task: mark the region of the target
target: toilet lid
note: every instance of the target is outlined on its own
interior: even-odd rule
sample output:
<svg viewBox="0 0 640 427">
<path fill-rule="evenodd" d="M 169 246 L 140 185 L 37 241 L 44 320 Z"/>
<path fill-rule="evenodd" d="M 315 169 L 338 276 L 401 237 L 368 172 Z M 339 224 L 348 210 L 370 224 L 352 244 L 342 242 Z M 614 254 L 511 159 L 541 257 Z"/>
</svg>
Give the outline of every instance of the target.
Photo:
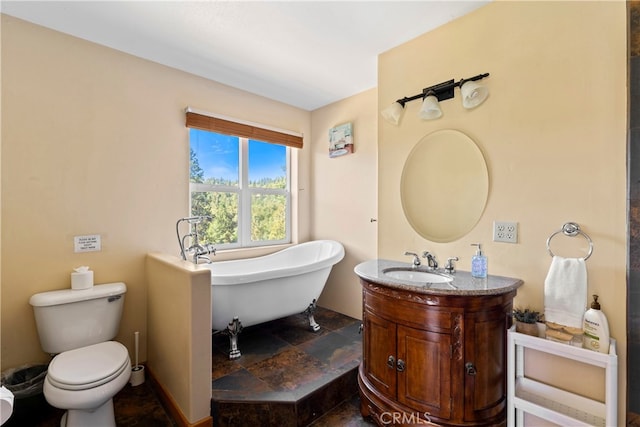
<svg viewBox="0 0 640 427">
<path fill-rule="evenodd" d="M 47 376 L 52 385 L 63 389 L 72 390 L 86 389 L 98 386 L 110 381 L 117 376 L 121 374 L 124 369 L 129 369 L 130 363 L 127 349 L 120 343 L 113 341 L 109 341 L 57 354 L 49 365 Z"/>
</svg>

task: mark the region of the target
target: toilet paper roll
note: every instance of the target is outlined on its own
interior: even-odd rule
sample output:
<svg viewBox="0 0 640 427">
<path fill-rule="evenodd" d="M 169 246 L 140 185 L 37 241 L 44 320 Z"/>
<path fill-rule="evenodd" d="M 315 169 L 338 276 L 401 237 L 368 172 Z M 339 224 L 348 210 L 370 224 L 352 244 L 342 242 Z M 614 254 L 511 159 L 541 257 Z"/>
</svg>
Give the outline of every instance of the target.
<svg viewBox="0 0 640 427">
<path fill-rule="evenodd" d="M 88 271 L 88 267 L 78 267 L 71 275 L 71 288 L 75 290 L 81 290 L 88 289 L 93 287 L 93 271 L 89 270 Z"/>
<path fill-rule="evenodd" d="M 5 423 L 11 415 L 13 411 L 14 396 L 11 391 L 2 386 L 0 389 L 0 425 Z"/>
</svg>

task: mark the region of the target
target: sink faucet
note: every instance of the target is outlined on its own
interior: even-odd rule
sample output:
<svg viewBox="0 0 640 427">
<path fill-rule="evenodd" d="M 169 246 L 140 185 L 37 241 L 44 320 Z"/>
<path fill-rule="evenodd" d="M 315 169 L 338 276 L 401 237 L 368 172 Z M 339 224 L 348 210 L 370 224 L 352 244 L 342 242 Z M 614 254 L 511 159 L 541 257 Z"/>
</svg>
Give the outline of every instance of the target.
<svg viewBox="0 0 640 427">
<path fill-rule="evenodd" d="M 412 267 L 415 268 L 419 267 L 421 264 L 418 254 L 413 252 L 406 251 L 404 255 L 408 256 L 412 256 L 414 257 Z"/>
<path fill-rule="evenodd" d="M 423 258 L 427 259 L 427 265 L 430 270 L 436 270 L 438 267 L 438 263 L 436 258 L 435 255 L 434 255 L 427 251 L 424 251 L 422 255 Z"/>
</svg>

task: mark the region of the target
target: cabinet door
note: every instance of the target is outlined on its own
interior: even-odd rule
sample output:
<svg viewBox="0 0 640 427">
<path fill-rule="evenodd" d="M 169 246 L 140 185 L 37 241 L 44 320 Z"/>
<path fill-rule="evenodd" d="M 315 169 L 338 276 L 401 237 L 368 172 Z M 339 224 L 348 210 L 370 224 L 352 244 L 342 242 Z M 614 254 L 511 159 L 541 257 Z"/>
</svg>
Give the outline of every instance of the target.
<svg viewBox="0 0 640 427">
<path fill-rule="evenodd" d="M 500 417 L 504 413 L 506 405 L 506 349 L 507 313 L 501 310 L 494 310 L 490 311 L 468 314 L 465 319 L 465 421 L 486 420 L 495 417 Z"/>
<path fill-rule="evenodd" d="M 363 317 L 364 330 L 363 341 L 363 357 L 364 371 L 367 378 L 376 389 L 390 397 L 395 399 L 396 393 L 396 324 L 386 320 L 377 316 L 366 310 L 365 309 Z"/>
<path fill-rule="evenodd" d="M 426 331 L 397 325 L 397 353 L 398 387 L 397 391 L 398 401 L 422 413 L 448 420 L 451 416 L 451 335 Z"/>
</svg>

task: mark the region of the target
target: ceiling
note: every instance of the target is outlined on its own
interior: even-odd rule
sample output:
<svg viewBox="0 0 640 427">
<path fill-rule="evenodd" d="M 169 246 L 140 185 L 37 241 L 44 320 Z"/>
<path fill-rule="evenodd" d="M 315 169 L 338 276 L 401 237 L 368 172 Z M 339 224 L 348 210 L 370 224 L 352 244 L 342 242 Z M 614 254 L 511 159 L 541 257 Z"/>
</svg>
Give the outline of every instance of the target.
<svg viewBox="0 0 640 427">
<path fill-rule="evenodd" d="M 491 0 L 465 1 L 228 1 L 219 0 L 197 1 L 13 1 L 1 0 L 0 7 L 2 13 L 103 45 L 259 95 L 310 111 L 377 86 L 377 55 L 485 5 Z"/>
</svg>

